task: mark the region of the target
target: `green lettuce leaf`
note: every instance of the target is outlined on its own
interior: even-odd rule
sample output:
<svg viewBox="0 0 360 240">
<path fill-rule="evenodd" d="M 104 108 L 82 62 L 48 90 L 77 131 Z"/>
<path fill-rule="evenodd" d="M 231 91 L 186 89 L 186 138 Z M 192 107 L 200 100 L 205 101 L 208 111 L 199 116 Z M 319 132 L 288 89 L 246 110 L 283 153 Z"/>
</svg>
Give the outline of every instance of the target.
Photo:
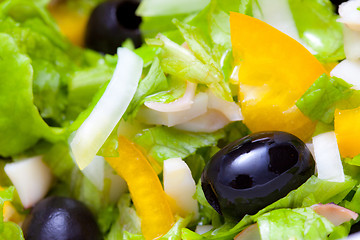
<svg viewBox="0 0 360 240">
<path fill-rule="evenodd" d="M 130 239 L 144 239 L 141 233 L 141 223 L 140 219 L 137 215 L 135 210 L 131 204 L 131 198 L 129 194 L 123 194 L 119 200 L 117 205 L 118 207 L 118 217 L 111 227 L 110 231 L 106 238 L 107 240 Z"/>
<path fill-rule="evenodd" d="M 31 60 L 26 56 L 20 53 L 20 51 L 12 37 L 6 34 L 0 34 L 0 69 L 3 69 L 0 73 L 0 79 L 11 79 L 11 81 L 2 81 L 0 91 L 1 104 L 0 105 L 0 131 L 3 136 L 0 141 L 0 155 L 5 156 L 9 156 L 20 153 L 33 145 L 42 137 L 52 140 L 56 139 L 56 135 L 43 120 L 33 102 L 32 83 L 33 70 L 31 64 Z"/>
<path fill-rule="evenodd" d="M 337 22 L 338 16 L 334 13 L 334 8 L 331 2 L 327 0 L 289 0 L 290 9 L 291 9 L 295 23 L 299 33 L 300 38 L 310 47 L 318 53 L 315 55 L 320 61 L 327 62 L 335 62 L 345 58 L 343 47 L 343 40 L 342 23 Z"/>
<path fill-rule="evenodd" d="M 257 222 L 262 215 L 277 209 L 291 208 L 292 209 L 309 207 L 318 203 L 323 203 L 323 204 L 332 202 L 336 204 L 340 203 L 354 187 L 358 182 L 347 176 L 346 177 L 345 182 L 338 183 L 321 180 L 314 176 L 312 176 L 302 185 L 297 189 L 292 191 L 285 197 L 264 208 L 254 215 L 246 215 L 240 222 L 236 223 L 227 220 L 223 225 L 202 235 L 197 235 L 189 230 L 185 232 L 194 239 L 215 239 L 222 240 L 233 239 L 238 233 L 251 224 Z"/>
<path fill-rule="evenodd" d="M 146 151 L 148 155 L 152 157 L 161 163 L 166 159 L 179 157 L 183 159 L 196 152 L 196 150 L 203 147 L 212 146 L 216 145 L 218 140 L 224 136 L 224 132 L 222 130 L 212 133 L 194 133 L 186 132 L 179 130 L 166 127 L 160 126 L 152 128 L 145 129 L 137 135 L 134 139 L 135 143 L 142 147 Z"/>
<path fill-rule="evenodd" d="M 350 89 L 351 85 L 347 83 L 343 80 L 335 77 L 330 77 L 324 74 L 323 73 L 313 84 L 296 103 L 296 106 L 308 117 L 313 120 L 319 120 L 325 123 L 332 123 L 334 118 L 334 114 L 337 102 L 341 101 L 350 97 L 351 97 L 355 90 Z"/>
<path fill-rule="evenodd" d="M 12 222 L 3 222 L 3 212 L 4 202 L 7 201 L 12 201 L 15 189 L 12 185 L 11 187 L 9 187 L 4 190 L 0 191 L 0 239 L 22 240 L 24 240 L 23 234 L 20 226 Z"/>
<path fill-rule="evenodd" d="M 278 209 L 264 214 L 257 219 L 258 224 L 262 240 L 274 240 L 289 239 L 319 240 L 326 239 L 328 235 L 332 232 L 334 225 L 328 220 L 324 217 L 319 215 L 313 210 L 310 208 L 299 208 L 295 209 Z"/>
<path fill-rule="evenodd" d="M 160 66 L 159 59 L 155 57 L 148 73 L 144 79 L 140 80 L 139 85 L 131 102 L 127 109 L 125 114 L 123 117 L 126 121 L 129 116 L 133 118 L 136 114 L 140 107 L 145 102 L 145 98 L 148 96 L 167 89 L 168 85 L 166 77 Z"/>
</svg>

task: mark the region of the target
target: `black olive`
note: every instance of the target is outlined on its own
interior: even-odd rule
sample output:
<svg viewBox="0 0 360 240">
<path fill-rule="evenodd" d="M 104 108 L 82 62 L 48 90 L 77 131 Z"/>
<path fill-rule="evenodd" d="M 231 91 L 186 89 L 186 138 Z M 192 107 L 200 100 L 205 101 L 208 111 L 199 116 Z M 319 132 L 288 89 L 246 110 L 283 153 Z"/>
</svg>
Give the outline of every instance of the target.
<svg viewBox="0 0 360 240">
<path fill-rule="evenodd" d="M 358 222 L 352 225 L 350 231 L 350 235 L 352 233 L 356 233 L 360 231 L 360 222 Z"/>
<path fill-rule="evenodd" d="M 23 224 L 23 229 L 25 240 L 101 240 L 103 239 L 102 235 L 96 222 L 90 210 L 82 203 L 76 200 L 69 198 L 52 196 L 44 199 L 37 203 L 26 218 Z"/>
<path fill-rule="evenodd" d="M 202 174 L 202 188 L 206 198 L 210 204 L 218 213 L 236 220 L 240 220 L 245 214 L 254 214 L 268 205 L 285 196 L 292 190 L 296 189 L 307 180 L 310 176 L 314 174 L 315 164 L 314 160 L 309 150 L 306 146 L 300 139 L 293 135 L 285 132 L 273 131 L 275 132 L 262 132 L 251 134 L 226 146 L 215 154 L 206 165 Z"/>
<path fill-rule="evenodd" d="M 338 12 L 338 8 L 341 3 L 346 2 L 348 1 L 346 0 L 330 0 L 335 7 L 335 11 Z"/>
<path fill-rule="evenodd" d="M 127 39 L 131 39 L 136 47 L 140 46 L 142 42 L 141 34 L 139 28 L 142 19 L 134 14 L 141 0 L 113 0 L 111 1 L 106 1 L 98 5 L 91 14 L 87 25 L 85 37 L 85 46 L 99 52 L 111 54 L 115 54 L 118 47 Z"/>
</svg>

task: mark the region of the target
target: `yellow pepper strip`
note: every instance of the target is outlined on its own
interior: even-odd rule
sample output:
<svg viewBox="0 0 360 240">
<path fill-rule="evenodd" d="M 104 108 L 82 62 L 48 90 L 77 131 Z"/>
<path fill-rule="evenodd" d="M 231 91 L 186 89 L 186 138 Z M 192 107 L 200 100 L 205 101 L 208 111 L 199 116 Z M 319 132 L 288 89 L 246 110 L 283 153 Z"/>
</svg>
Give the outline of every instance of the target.
<svg viewBox="0 0 360 240">
<path fill-rule="evenodd" d="M 322 65 L 308 50 L 295 40 L 264 22 L 252 17 L 237 13 L 232 12 L 230 15 L 230 22 L 231 40 L 233 48 L 234 61 L 240 64 L 238 79 L 239 79 L 239 100 L 241 104 L 244 122 L 252 132 L 274 130 L 290 132 L 304 140 L 308 140 L 314 131 L 315 123 L 302 114 L 295 104 L 296 102 L 320 75 L 326 72 Z"/>
<path fill-rule="evenodd" d="M 335 110 L 334 128 L 334 132 L 335 131 L 340 153 L 342 157 L 350 157 L 350 158 L 354 157 L 360 153 L 360 146 L 359 142 L 360 136 L 360 107 L 355 109 L 343 110 Z"/>
<path fill-rule="evenodd" d="M 84 41 L 85 31 L 88 19 L 88 17 L 84 14 L 79 13 L 74 10 L 70 10 L 65 4 L 60 4 L 49 7 L 49 10 L 52 15 L 57 23 L 59 27 L 61 32 L 74 44 L 78 46 L 84 46 Z"/>
<path fill-rule="evenodd" d="M 3 218 L 4 222 L 6 222 L 10 221 L 18 224 L 22 223 L 25 217 L 25 216 L 18 213 L 17 211 L 9 201 L 5 201 L 4 203 L 3 210 Z M 4 190 L 0 185 L 0 191 Z"/>
<path fill-rule="evenodd" d="M 117 173 L 127 182 L 132 199 L 138 214 L 141 219 L 141 226 L 142 232 L 146 240 L 151 240 L 156 239 L 167 233 L 175 222 L 167 197 L 162 187 L 160 180 L 142 152 L 136 147 L 134 143 L 122 136 L 118 138 L 119 143 L 118 147 L 119 157 L 106 158 L 106 160 Z"/>
</svg>

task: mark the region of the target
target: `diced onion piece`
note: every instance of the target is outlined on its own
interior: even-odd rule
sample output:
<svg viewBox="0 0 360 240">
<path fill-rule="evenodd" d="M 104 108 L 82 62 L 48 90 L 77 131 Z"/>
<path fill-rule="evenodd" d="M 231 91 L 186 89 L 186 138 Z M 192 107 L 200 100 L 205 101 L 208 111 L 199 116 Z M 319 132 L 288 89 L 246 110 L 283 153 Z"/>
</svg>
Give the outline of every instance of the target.
<svg viewBox="0 0 360 240">
<path fill-rule="evenodd" d="M 315 157 L 316 165 L 318 174 L 318 178 L 334 182 L 344 182 L 345 178 L 342 164 L 338 146 L 335 133 L 332 131 L 317 135 L 317 136 L 313 137 L 313 141 Z"/>
<path fill-rule="evenodd" d="M 237 235 L 234 239 L 235 240 L 261 240 L 259 228 L 257 223 L 255 223 L 246 228 Z"/>
<path fill-rule="evenodd" d="M 170 203 L 174 202 L 175 206 L 172 207 L 180 216 L 185 217 L 189 214 L 194 214 L 192 218 L 197 219 L 198 217 L 198 207 L 197 200 L 192 197 L 196 191 L 196 185 L 194 180 L 192 177 L 191 172 L 187 164 L 180 158 L 172 158 L 164 161 L 163 172 L 164 191 L 171 199 Z"/>
<path fill-rule="evenodd" d="M 220 112 L 215 110 L 208 110 L 206 113 L 196 118 L 184 123 L 175 126 L 175 128 L 182 130 L 193 132 L 213 132 L 223 128 L 224 127 L 231 122 Z"/>
<path fill-rule="evenodd" d="M 121 118 L 134 95 L 137 88 L 142 71 L 143 62 L 141 58 L 131 51 L 125 48 L 118 48 L 118 62 L 113 76 L 103 95 L 98 102 L 88 118 L 84 122 L 77 131 L 70 145 L 72 150 L 73 155 L 80 169 L 84 169 L 93 159 L 112 131 Z"/>
<path fill-rule="evenodd" d="M 208 232 L 213 229 L 213 226 L 211 225 L 197 225 L 195 231 L 197 233 L 201 235 L 207 232 Z"/>
<path fill-rule="evenodd" d="M 94 158 L 89 165 L 85 167 L 82 171 L 86 178 L 95 185 L 98 190 L 102 191 L 104 186 L 104 165 L 105 161 L 103 157 L 99 156 L 95 156 Z"/>
<path fill-rule="evenodd" d="M 344 23 L 346 26 L 355 31 L 360 31 L 360 12 L 358 9 L 360 6 L 360 0 L 352 0 L 342 3 L 339 7 L 339 14 L 341 18 L 337 21 Z"/>
<path fill-rule="evenodd" d="M 197 117 L 207 112 L 208 99 L 208 95 L 205 93 L 198 93 L 195 97 L 192 105 L 190 109 L 177 112 L 169 112 L 167 113 L 155 111 L 148 108 L 143 108 L 139 111 L 137 116 L 140 121 L 149 124 L 154 124 L 165 125 L 171 127 L 179 124 L 184 123 Z"/>
<path fill-rule="evenodd" d="M 358 216 L 358 214 L 348 209 L 332 203 L 327 203 L 329 204 L 317 204 L 310 207 L 318 214 L 324 217 L 334 224 L 335 226 L 339 226 L 343 223 L 350 221 L 351 219 L 356 220 Z"/>
<path fill-rule="evenodd" d="M 208 109 L 212 109 L 217 110 L 222 113 L 227 117 L 229 121 L 238 121 L 243 120 L 243 118 L 240 107 L 234 102 L 230 102 L 219 98 L 214 94 L 210 91 L 208 91 L 208 97 L 209 95 L 208 104 Z"/>
<path fill-rule="evenodd" d="M 30 208 L 45 196 L 50 188 L 53 179 L 53 175 L 47 165 L 44 164 L 42 160 L 42 156 L 37 156 L 30 158 L 12 163 L 6 164 L 4 168 L 5 171 L 15 187 L 18 193 L 24 208 Z"/>
<path fill-rule="evenodd" d="M 183 96 L 180 98 L 174 101 L 169 103 L 153 102 L 145 102 L 144 105 L 153 110 L 161 112 L 176 112 L 185 110 L 190 109 L 193 103 L 194 98 L 197 84 L 188 81 L 187 84 L 186 90 Z"/>
<path fill-rule="evenodd" d="M 344 49 L 346 57 L 349 60 L 359 60 L 360 58 L 360 45 L 358 44 L 360 40 L 360 32 L 354 31 L 346 27 L 343 28 L 344 40 Z"/>
<path fill-rule="evenodd" d="M 333 76 L 340 78 L 349 83 L 353 85 L 352 89 L 360 90 L 360 61 L 359 61 L 344 60 L 337 65 L 336 65 L 334 69 L 330 72 L 330 75 Z"/>
</svg>

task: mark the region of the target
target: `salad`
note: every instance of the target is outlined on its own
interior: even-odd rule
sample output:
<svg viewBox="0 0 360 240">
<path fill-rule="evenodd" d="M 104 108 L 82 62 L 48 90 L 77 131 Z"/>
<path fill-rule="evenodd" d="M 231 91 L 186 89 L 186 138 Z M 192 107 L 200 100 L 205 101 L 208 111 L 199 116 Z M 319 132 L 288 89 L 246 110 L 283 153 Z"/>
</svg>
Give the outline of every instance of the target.
<svg viewBox="0 0 360 240">
<path fill-rule="evenodd" d="M 360 73 L 360 11 L 360 0 L 353 0 L 343 3 L 325 0 L 187 0 L 177 1 L 155 0 L 79 0 L 75 1 L 21 0 L 0 0 L 0 166 L 0 239 L 86 239 L 146 239 L 198 240 L 203 239 L 342 239 L 359 230 L 360 198 L 360 145 L 360 85 L 357 78 Z"/>
</svg>

